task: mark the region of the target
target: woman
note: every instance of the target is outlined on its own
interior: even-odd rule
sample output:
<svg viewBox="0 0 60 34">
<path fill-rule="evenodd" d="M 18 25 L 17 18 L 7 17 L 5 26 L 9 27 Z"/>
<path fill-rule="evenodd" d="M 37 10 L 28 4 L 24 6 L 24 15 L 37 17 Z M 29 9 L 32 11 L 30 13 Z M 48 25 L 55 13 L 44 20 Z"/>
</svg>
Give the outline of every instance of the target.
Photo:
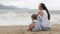
<svg viewBox="0 0 60 34">
<path fill-rule="evenodd" d="M 40 15 L 42 22 L 41 21 L 41 26 L 42 30 L 46 31 L 44 30 L 50 30 L 51 28 L 50 20 L 50 16 L 49 12 L 44 3 L 40 3 L 39 5 L 39 9 L 38 16 Z M 38 19 L 39 21 L 39 18 Z"/>
<path fill-rule="evenodd" d="M 41 31 L 41 30 L 46 31 L 51 29 L 50 19 L 50 15 L 45 5 L 43 4 L 45 3 L 40 3 L 39 6 L 39 11 L 37 15 L 37 20 L 35 22 L 34 28 L 32 28 L 33 33 L 34 32 Z"/>
</svg>

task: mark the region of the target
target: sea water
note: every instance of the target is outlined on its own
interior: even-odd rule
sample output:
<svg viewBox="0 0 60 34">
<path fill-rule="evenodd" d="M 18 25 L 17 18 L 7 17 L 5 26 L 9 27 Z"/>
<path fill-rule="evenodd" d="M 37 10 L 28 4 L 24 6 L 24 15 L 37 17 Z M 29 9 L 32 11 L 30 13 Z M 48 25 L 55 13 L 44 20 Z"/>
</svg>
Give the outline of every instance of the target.
<svg viewBox="0 0 60 34">
<path fill-rule="evenodd" d="M 0 14 L 0 26 L 4 26 L 17 25 L 28 25 L 32 22 L 31 17 L 31 15 L 34 13 L 20 13 L 10 12 L 6 12 L 8 13 L 4 13 Z M 51 14 L 51 18 L 50 23 L 53 24 L 60 24 L 60 14 Z"/>
</svg>

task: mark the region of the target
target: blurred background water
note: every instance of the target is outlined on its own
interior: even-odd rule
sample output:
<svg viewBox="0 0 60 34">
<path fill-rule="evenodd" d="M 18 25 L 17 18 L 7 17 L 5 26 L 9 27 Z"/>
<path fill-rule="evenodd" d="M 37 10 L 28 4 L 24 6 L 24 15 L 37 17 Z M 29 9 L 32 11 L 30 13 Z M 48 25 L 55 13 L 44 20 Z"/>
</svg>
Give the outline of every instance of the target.
<svg viewBox="0 0 60 34">
<path fill-rule="evenodd" d="M 29 12 L 15 12 L 12 9 L 11 12 L 10 11 L 8 12 L 8 10 L 5 10 L 3 11 L 3 10 L 0 10 L 0 26 L 7 26 L 7 25 L 29 25 L 32 21 L 31 21 L 31 15 L 38 12 L 38 11 L 35 12 L 33 13 L 32 11 L 30 14 Z M 59 12 L 55 14 L 54 14 L 54 11 L 52 15 L 52 11 L 50 13 L 51 14 L 51 19 L 50 22 L 51 24 L 60 24 L 60 14 L 58 14 Z M 5 12 L 4 12 L 5 11 Z M 7 12 L 6 11 L 7 11 Z"/>
<path fill-rule="evenodd" d="M 40 3 L 44 3 L 49 11 L 51 16 L 51 18 L 50 23 L 53 24 L 60 24 L 60 3 L 59 5 L 60 1 L 60 0 L 56 1 L 58 0 L 0 0 L 0 26 L 14 25 L 28 25 L 32 22 L 31 19 L 31 15 L 38 12 L 38 7 Z"/>
</svg>

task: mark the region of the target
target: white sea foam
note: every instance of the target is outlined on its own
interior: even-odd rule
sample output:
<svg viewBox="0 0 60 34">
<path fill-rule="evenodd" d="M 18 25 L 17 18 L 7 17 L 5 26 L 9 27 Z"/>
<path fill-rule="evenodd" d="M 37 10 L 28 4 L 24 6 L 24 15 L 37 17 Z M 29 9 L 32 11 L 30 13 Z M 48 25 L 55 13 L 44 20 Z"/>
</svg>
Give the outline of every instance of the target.
<svg viewBox="0 0 60 34">
<path fill-rule="evenodd" d="M 27 13 L 20 13 L 20 14 L 12 12 L 9 12 L 5 14 L 1 14 L 0 17 L 0 26 L 4 26 L 11 25 L 29 25 L 31 22 L 31 16 L 30 18 L 31 14 Z M 59 24 L 60 20 L 60 14 L 55 14 L 57 15 L 51 15 L 51 24 L 55 24 L 55 23 Z"/>
</svg>

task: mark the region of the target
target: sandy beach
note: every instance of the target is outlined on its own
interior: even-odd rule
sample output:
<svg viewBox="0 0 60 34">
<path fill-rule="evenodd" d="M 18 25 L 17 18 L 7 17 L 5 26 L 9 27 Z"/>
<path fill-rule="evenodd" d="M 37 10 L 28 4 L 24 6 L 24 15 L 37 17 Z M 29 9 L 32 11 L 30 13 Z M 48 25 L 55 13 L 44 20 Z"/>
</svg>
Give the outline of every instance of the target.
<svg viewBox="0 0 60 34">
<path fill-rule="evenodd" d="M 9 26 L 0 26 L 0 34 L 60 34 L 60 24 L 55 24 L 51 26 L 53 27 L 51 31 L 43 31 L 35 32 L 31 32 L 27 31 L 28 26 L 21 26 L 17 25 Z"/>
</svg>

